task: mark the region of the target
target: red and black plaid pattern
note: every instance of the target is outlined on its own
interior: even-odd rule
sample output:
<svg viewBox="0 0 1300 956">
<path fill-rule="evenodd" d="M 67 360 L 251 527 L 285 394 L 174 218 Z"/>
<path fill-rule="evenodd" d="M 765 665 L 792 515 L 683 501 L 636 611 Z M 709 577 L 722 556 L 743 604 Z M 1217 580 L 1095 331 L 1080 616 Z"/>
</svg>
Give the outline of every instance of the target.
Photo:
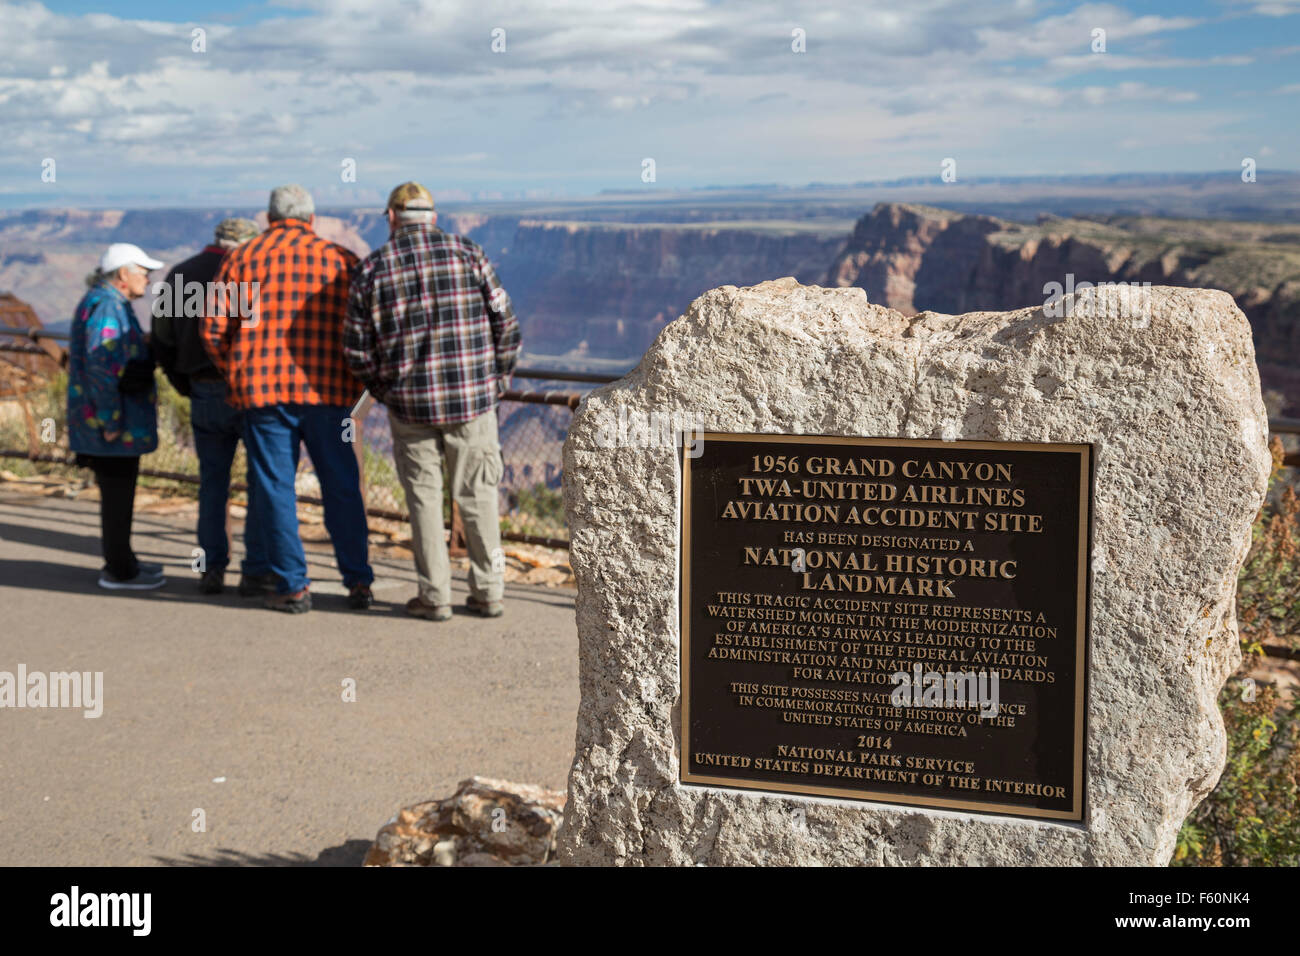
<svg viewBox="0 0 1300 956">
<path fill-rule="evenodd" d="M 342 352 L 343 325 L 346 314 L 349 282 L 359 260 L 352 252 L 315 234 L 305 221 L 289 219 L 273 222 L 265 232 L 227 254 L 215 280 L 226 292 L 209 302 L 208 316 L 202 321 L 205 346 L 229 385 L 231 404 L 244 408 L 295 403 L 314 405 L 354 405 L 364 388 L 351 374 Z M 256 282 L 256 313 L 252 316 L 241 314 L 239 294 Z"/>
<path fill-rule="evenodd" d="M 467 422 L 494 408 L 515 367 L 520 346 L 520 328 L 508 298 L 484 252 L 475 242 L 430 226 L 403 225 L 389 241 L 364 259 L 352 280 L 343 351 L 353 372 L 402 422 L 443 425 Z"/>
</svg>

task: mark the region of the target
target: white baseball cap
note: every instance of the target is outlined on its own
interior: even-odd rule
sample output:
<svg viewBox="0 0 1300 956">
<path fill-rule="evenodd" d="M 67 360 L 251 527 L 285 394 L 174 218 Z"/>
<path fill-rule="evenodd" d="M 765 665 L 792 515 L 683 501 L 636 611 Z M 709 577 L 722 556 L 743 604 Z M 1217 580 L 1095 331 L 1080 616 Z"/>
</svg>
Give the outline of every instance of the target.
<svg viewBox="0 0 1300 956">
<path fill-rule="evenodd" d="M 148 257 L 138 246 L 127 243 L 114 243 L 109 246 L 101 258 L 99 268 L 102 273 L 111 273 L 126 265 L 136 265 L 148 270 L 161 269 L 165 263 Z"/>
</svg>

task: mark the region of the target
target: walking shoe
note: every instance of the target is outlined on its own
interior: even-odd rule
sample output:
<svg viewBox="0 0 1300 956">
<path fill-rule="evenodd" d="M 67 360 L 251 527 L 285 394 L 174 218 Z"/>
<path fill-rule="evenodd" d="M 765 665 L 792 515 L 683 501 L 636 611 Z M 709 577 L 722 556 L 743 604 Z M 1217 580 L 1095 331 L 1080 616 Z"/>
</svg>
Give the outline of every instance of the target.
<svg viewBox="0 0 1300 956">
<path fill-rule="evenodd" d="M 138 573 L 151 577 L 161 577 L 163 574 L 164 566 L 159 563 L 141 561 L 137 561 Z"/>
<path fill-rule="evenodd" d="M 435 605 L 424 602 L 422 598 L 417 595 L 408 601 L 405 606 L 407 613 L 413 616 L 434 621 L 446 621 L 452 618 L 452 608 L 447 605 Z"/>
<path fill-rule="evenodd" d="M 503 601 L 498 600 L 483 601 L 472 596 L 467 599 L 466 606 L 471 612 L 490 618 L 503 616 L 504 611 Z"/>
<path fill-rule="evenodd" d="M 120 578 L 107 569 L 103 569 L 98 580 L 98 587 L 110 590 L 151 590 L 163 587 L 166 582 L 164 577 L 160 574 L 148 574 L 139 570 L 134 577 L 127 579 Z"/>
<path fill-rule="evenodd" d="M 224 582 L 225 568 L 209 568 L 202 573 L 199 584 L 200 593 L 212 595 L 221 594 L 224 589 Z"/>
<path fill-rule="evenodd" d="M 309 589 L 305 588 L 295 593 L 275 593 L 267 596 L 264 601 L 264 606 L 267 608 L 296 614 L 311 611 L 311 598 Z"/>
<path fill-rule="evenodd" d="M 363 584 L 353 585 L 349 592 L 348 599 L 349 606 L 353 609 L 358 610 L 362 610 L 370 608 L 373 602 L 373 594 L 369 585 Z"/>
<path fill-rule="evenodd" d="M 242 574 L 238 586 L 238 594 L 242 597 L 252 597 L 275 592 L 278 582 L 277 576 L 273 572 L 260 575 Z"/>
</svg>

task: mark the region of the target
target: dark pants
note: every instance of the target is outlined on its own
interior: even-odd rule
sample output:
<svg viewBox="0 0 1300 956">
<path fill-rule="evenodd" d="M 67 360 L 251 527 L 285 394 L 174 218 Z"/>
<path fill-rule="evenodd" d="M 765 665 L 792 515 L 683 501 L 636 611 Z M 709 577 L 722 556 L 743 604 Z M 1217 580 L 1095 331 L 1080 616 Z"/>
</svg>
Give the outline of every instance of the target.
<svg viewBox="0 0 1300 956">
<path fill-rule="evenodd" d="M 135 491 L 140 463 L 139 456 L 97 456 L 78 454 L 77 463 L 93 470 L 100 491 L 101 535 L 102 552 L 106 567 L 116 577 L 124 580 L 134 578 L 138 572 L 138 562 L 130 544 Z"/>
<path fill-rule="evenodd" d="M 197 537 L 204 554 L 205 568 L 225 570 L 230 560 L 230 543 L 227 533 L 227 510 L 232 465 L 238 445 L 244 434 L 244 413 L 227 403 L 227 385 L 220 381 L 194 380 L 191 384 L 191 419 L 200 473 Z M 245 525 L 242 571 L 246 575 L 264 575 L 270 571 L 265 550 L 261 523 L 253 518 L 254 478 L 249 468 L 249 515 Z"/>
<path fill-rule="evenodd" d="M 295 593 L 309 586 L 305 555 L 299 533 L 294 482 L 301 443 L 306 446 L 321 487 L 325 525 L 333 545 L 336 561 L 346 587 L 373 583 L 374 575 L 368 561 L 368 529 L 360 485 L 360 476 L 354 448 L 344 437 L 344 424 L 350 413 L 346 406 L 287 404 L 249 409 L 245 414 L 245 443 L 249 460 L 250 483 L 255 483 L 258 493 L 250 502 L 255 510 L 250 517 L 262 525 L 270 570 L 279 577 L 279 593 Z"/>
</svg>

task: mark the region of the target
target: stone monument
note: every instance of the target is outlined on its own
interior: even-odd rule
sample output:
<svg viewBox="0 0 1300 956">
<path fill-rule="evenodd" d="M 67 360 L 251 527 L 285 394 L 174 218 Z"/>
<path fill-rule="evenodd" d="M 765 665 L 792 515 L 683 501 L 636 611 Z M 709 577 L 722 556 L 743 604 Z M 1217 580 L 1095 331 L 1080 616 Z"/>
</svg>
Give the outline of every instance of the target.
<svg viewBox="0 0 1300 956">
<path fill-rule="evenodd" d="M 1266 423 L 1248 322 L 1225 292 L 1171 288 L 1100 287 L 1017 312 L 906 316 L 868 303 L 862 290 L 809 287 L 785 280 L 711 290 L 665 328 L 633 373 L 588 395 L 573 418 L 564 450 L 565 500 L 577 586 L 581 703 L 558 859 L 571 864 L 1166 865 L 1184 816 L 1213 788 L 1225 763 L 1225 735 L 1215 696 L 1239 661 L 1234 589 L 1270 470 Z"/>
</svg>

